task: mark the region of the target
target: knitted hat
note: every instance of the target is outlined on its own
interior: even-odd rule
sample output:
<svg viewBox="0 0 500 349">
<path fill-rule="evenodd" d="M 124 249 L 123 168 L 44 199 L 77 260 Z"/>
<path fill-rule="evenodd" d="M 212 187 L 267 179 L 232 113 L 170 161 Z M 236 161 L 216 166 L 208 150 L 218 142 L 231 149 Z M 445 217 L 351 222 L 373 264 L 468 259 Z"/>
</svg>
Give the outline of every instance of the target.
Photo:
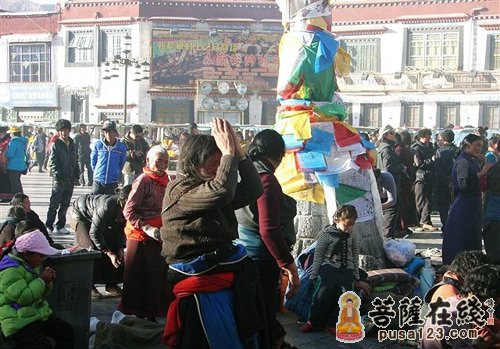
<svg viewBox="0 0 500 349">
<path fill-rule="evenodd" d="M 17 238 L 15 242 L 15 247 L 18 252 L 26 252 L 26 251 L 38 253 L 45 256 L 52 255 L 59 253 L 60 251 L 50 246 L 46 238 L 42 232 L 36 229 L 35 231 L 22 235 Z"/>
<path fill-rule="evenodd" d="M 394 129 L 391 125 L 387 125 L 383 127 L 379 130 L 378 140 L 381 141 L 383 140 L 384 135 L 392 131 L 394 131 Z"/>
</svg>

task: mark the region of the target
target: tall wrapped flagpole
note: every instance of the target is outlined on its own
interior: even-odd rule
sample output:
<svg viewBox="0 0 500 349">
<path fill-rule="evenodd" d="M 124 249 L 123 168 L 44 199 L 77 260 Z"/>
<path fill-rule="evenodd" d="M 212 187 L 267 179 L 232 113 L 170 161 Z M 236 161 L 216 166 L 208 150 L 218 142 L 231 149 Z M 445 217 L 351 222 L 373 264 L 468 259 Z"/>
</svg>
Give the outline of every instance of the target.
<svg viewBox="0 0 500 349">
<path fill-rule="evenodd" d="M 339 48 L 339 44 L 331 32 L 332 22 L 332 12 L 330 0 L 276 0 L 281 12 L 284 31 L 280 44 L 280 63 L 277 90 L 278 106 L 275 128 L 284 138 L 287 152 L 276 174 L 285 193 L 299 200 L 299 212 L 307 217 L 299 217 L 298 228 L 299 242 L 302 235 L 312 240 L 325 223 L 320 213 L 315 218 L 313 213 L 321 210 L 321 205 L 326 204 L 327 214 L 330 220 L 338 205 L 351 204 L 356 207 L 359 217 L 355 228 L 365 241 L 360 251 L 365 257 L 361 264 L 368 269 L 383 267 L 383 246 L 382 211 L 372 167 L 376 154 L 370 144 L 362 140 L 357 130 L 346 122 L 346 110 L 338 91 L 336 76 L 349 73 L 349 55 Z"/>
</svg>

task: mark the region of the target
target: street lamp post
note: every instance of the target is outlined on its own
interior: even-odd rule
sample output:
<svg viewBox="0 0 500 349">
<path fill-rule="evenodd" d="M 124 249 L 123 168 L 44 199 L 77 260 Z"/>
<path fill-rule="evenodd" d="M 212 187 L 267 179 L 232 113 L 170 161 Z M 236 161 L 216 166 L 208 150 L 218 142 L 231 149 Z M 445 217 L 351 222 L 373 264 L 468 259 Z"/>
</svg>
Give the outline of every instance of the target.
<svg viewBox="0 0 500 349">
<path fill-rule="evenodd" d="M 104 68 L 105 73 L 103 77 L 104 80 L 109 80 L 118 77 L 117 70 L 118 72 L 120 66 L 124 66 L 124 94 L 123 117 L 123 123 L 126 124 L 127 120 L 127 102 L 128 80 L 128 67 L 133 65 L 136 70 L 135 73 L 136 77 L 132 80 L 136 81 L 136 82 L 149 79 L 149 64 L 145 59 L 141 64 L 139 58 L 129 58 L 129 54 L 131 53 L 131 37 L 127 34 L 124 38 L 124 43 L 122 52 L 124 56 L 116 55 L 111 63 L 107 61 L 104 64 L 105 70 Z M 110 66 L 112 65 L 111 69 L 113 73 L 110 72 Z"/>
</svg>

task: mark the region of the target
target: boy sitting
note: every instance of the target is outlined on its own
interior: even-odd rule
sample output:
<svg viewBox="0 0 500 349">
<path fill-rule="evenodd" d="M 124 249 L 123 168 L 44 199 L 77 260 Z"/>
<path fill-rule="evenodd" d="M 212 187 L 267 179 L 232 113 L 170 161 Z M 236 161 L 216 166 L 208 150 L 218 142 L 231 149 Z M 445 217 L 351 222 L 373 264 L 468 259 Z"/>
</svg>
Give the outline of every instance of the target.
<svg viewBox="0 0 500 349">
<path fill-rule="evenodd" d="M 54 255 L 60 251 L 51 247 L 42 232 L 38 230 L 17 237 L 13 251 L 0 260 L 0 325 L 3 336 L 17 348 L 53 348 L 52 344 L 48 337 L 55 341 L 55 348 L 73 348 L 73 328 L 67 323 L 53 315 L 52 311 L 44 297 L 50 288 L 51 284 L 55 277 L 55 272 L 51 267 L 46 267 L 39 276 L 37 270 L 47 255 Z"/>
</svg>

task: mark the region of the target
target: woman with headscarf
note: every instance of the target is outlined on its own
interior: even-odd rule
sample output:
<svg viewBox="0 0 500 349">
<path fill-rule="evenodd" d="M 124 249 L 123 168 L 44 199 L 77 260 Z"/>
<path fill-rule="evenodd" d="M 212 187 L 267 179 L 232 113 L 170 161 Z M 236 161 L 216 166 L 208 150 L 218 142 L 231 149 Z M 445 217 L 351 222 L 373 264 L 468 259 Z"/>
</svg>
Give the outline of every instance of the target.
<svg viewBox="0 0 500 349">
<path fill-rule="evenodd" d="M 258 174 L 250 159 L 245 156 L 236 140 L 233 128 L 226 120 L 215 118 L 212 123 L 212 135 L 193 135 L 187 139 L 181 150 L 176 179 L 170 182 L 166 191 L 163 204 L 161 233 L 163 242 L 162 253 L 169 265 L 168 277 L 174 288 L 175 299 L 171 304 L 168 312 L 164 338 L 164 343 L 169 347 L 201 349 L 215 347 L 237 348 L 253 340 L 260 329 L 267 327 L 257 313 L 256 289 L 258 284 L 258 271 L 242 245 L 233 245 L 233 240 L 237 238 L 237 222 L 234 211 L 256 201 L 262 193 L 262 185 Z"/>
<path fill-rule="evenodd" d="M 249 256 L 257 263 L 266 301 L 272 345 L 274 346 L 285 334 L 283 329 L 276 319 L 277 307 L 278 288 L 281 270 L 285 271 L 289 277 L 291 287 L 288 296 L 292 295 L 297 291 L 300 284 L 297 268 L 291 253 L 291 248 L 295 242 L 295 232 L 293 220 L 296 214 L 296 200 L 284 194 L 274 172 L 281 162 L 285 152 L 285 144 L 280 134 L 273 130 L 268 129 L 258 133 L 248 148 L 248 155 L 253 161 L 261 180 L 264 192 L 256 201 L 236 212 L 238 223 L 239 240 L 246 248 Z"/>
<path fill-rule="evenodd" d="M 455 256 L 460 252 L 468 250 L 481 250 L 482 246 L 481 235 L 481 230 L 482 204 L 480 186 L 480 180 L 488 171 L 492 165 L 486 162 L 481 170 L 476 161 L 483 157 L 482 149 L 483 141 L 481 137 L 474 134 L 469 134 L 464 139 L 462 143 L 461 149 L 453 166 L 451 178 L 453 191 L 455 198 L 452 204 L 447 221 L 443 231 L 443 241 L 442 246 L 443 264 L 451 264 Z"/>
<path fill-rule="evenodd" d="M 125 314 L 135 315 L 139 317 L 155 321 L 155 318 L 166 313 L 170 294 L 166 278 L 167 266 L 161 255 L 161 243 L 159 231 L 161 224 L 161 207 L 162 201 L 168 181 L 167 170 L 169 158 L 166 149 L 160 146 L 155 146 L 148 150 L 146 164 L 141 175 L 134 180 L 128 199 L 123 211 L 124 216 L 127 221 L 125 231 L 127 238 L 127 249 L 124 262 L 123 287 L 123 294 L 118 309 Z"/>
</svg>

